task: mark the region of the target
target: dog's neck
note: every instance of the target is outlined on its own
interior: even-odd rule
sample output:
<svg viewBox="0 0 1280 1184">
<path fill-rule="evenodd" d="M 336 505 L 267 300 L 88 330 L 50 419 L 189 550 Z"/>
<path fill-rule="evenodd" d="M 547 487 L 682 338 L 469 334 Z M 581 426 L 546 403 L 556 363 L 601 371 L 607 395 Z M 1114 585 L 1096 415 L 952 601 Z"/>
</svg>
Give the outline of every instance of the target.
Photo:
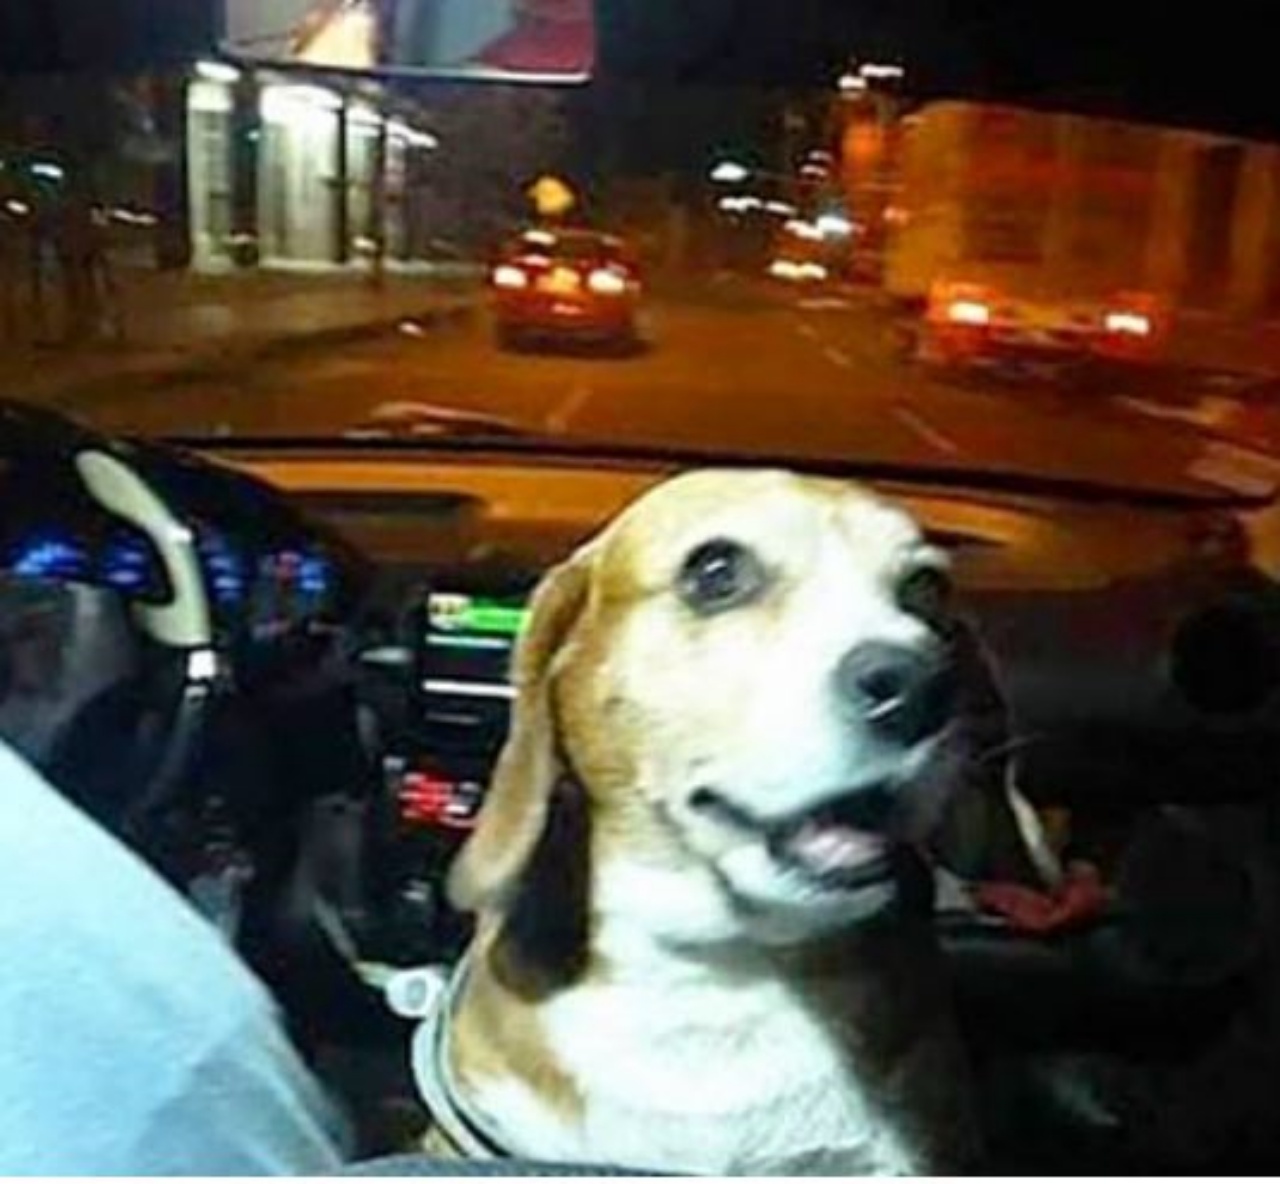
<svg viewBox="0 0 1280 1184">
<path fill-rule="evenodd" d="M 595 872 L 589 968 L 576 984 L 535 999 L 509 989 L 491 969 L 496 939 L 478 945 L 476 988 L 460 1001 L 460 1075 L 475 1107 L 490 1116 L 521 1156 L 621 1164 L 629 1167 L 718 1174 L 921 1173 L 946 1165 L 966 1126 L 956 1096 L 962 1075 L 946 1025 L 926 926 L 902 917 L 792 949 L 766 950 L 744 942 L 707 942 L 722 918 L 722 894 L 688 868 L 637 872 L 613 861 Z"/>
</svg>

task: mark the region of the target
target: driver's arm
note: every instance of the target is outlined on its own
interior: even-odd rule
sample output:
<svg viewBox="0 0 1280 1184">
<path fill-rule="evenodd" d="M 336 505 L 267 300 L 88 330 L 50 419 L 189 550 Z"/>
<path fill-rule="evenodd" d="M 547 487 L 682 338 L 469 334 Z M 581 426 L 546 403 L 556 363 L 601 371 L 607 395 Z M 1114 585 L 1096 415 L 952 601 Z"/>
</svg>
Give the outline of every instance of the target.
<svg viewBox="0 0 1280 1184">
<path fill-rule="evenodd" d="M 338 1146 L 345 1141 L 338 1119 L 270 1015 L 261 1014 L 247 1018 L 242 1030 L 234 1031 L 194 1062 L 179 1089 L 156 1110 L 148 1127 L 139 1134 L 137 1157 L 168 1175 L 312 1175 L 331 1172 L 339 1166 Z"/>
<path fill-rule="evenodd" d="M 340 1142 L 321 1094 L 285 1037 L 269 995 L 207 923 L 140 860 L 68 803 L 6 749 L 0 748 L 0 1024 L 0 1175 L 230 1175 L 268 1172 L 314 1174 L 332 1170 L 342 1159 Z"/>
</svg>

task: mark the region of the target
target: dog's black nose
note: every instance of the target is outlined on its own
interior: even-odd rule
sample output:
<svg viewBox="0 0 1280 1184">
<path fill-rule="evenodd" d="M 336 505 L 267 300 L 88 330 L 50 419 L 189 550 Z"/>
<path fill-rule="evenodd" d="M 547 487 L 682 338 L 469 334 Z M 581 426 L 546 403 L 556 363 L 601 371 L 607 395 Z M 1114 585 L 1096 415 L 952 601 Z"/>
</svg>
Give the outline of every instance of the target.
<svg viewBox="0 0 1280 1184">
<path fill-rule="evenodd" d="M 954 707 L 956 687 L 952 667 L 941 652 L 933 649 L 922 650 L 877 642 L 863 644 L 848 652 L 838 666 L 836 674 L 837 687 L 843 701 L 882 738 L 903 745 L 916 744 L 938 733 L 946 726 Z"/>
</svg>

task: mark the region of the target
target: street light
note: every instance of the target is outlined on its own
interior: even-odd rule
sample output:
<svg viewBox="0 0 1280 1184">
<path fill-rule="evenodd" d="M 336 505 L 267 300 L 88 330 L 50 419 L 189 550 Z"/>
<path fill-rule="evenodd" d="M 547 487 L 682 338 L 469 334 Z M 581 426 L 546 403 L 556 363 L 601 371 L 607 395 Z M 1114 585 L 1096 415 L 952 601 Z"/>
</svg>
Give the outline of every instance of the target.
<svg viewBox="0 0 1280 1184">
<path fill-rule="evenodd" d="M 859 74 L 848 72 L 840 77 L 838 85 L 841 93 L 848 95 L 865 93 L 869 88 L 868 80 Z"/>
<path fill-rule="evenodd" d="M 751 176 L 751 170 L 736 162 L 723 162 L 714 168 L 711 174 L 712 181 L 725 184 L 739 184 L 748 180 Z"/>
</svg>

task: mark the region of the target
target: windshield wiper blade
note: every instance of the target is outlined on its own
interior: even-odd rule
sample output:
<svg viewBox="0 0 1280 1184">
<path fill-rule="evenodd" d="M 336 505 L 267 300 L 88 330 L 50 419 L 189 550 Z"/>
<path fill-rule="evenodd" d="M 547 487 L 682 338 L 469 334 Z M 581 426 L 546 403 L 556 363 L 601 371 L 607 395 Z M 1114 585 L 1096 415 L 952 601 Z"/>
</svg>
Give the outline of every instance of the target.
<svg viewBox="0 0 1280 1184">
<path fill-rule="evenodd" d="M 369 417 L 343 433 L 345 439 L 351 441 L 409 441 L 427 439 L 503 439 L 526 438 L 537 435 L 511 419 L 485 413 L 462 411 L 445 406 L 411 401 L 385 403 L 376 408 Z"/>
</svg>

